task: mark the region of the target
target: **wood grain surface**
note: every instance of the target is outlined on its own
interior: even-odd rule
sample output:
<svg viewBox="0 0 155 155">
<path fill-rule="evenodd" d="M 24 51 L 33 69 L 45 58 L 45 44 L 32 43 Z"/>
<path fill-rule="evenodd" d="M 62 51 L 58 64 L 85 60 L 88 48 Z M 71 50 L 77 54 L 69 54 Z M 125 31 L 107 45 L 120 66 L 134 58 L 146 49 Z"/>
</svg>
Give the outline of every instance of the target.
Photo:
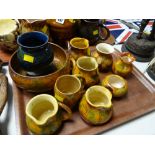
<svg viewBox="0 0 155 155">
<path fill-rule="evenodd" d="M 59 130 L 56 134 L 65 135 L 77 135 L 98 134 L 103 133 L 103 132 L 114 128 L 115 127 L 139 117 L 150 112 L 155 110 L 155 86 L 153 85 L 134 67 L 134 69 L 132 75 L 127 79 L 129 88 L 126 96 L 118 99 L 113 98 L 112 100 L 113 106 L 113 116 L 111 120 L 107 123 L 103 125 L 97 126 L 93 126 L 89 125 L 82 120 L 79 114 L 78 109 L 78 108 L 73 111 L 73 115 L 72 120 L 64 122 L 60 129 Z M 13 85 L 15 110 L 16 114 L 17 127 L 19 130 L 21 135 L 22 134 L 29 134 L 28 128 L 27 128 L 25 120 L 25 107 L 28 102 L 32 97 L 36 95 L 36 94 L 29 93 L 22 90 Z M 100 79 L 102 80 L 106 74 L 100 74 Z M 52 94 L 52 91 L 51 93 L 48 94 Z"/>
</svg>

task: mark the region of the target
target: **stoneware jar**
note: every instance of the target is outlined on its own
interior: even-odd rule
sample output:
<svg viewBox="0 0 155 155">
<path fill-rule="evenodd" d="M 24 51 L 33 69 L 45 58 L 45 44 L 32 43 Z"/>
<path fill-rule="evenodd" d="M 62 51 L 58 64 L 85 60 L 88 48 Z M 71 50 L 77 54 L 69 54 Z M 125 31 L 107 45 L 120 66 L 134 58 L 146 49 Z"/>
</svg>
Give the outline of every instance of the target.
<svg viewBox="0 0 155 155">
<path fill-rule="evenodd" d="M 97 43 L 96 50 L 96 51 L 92 53 L 92 56 L 95 57 L 99 66 L 99 70 L 102 71 L 107 71 L 112 68 L 113 59 L 112 57 L 112 53 L 116 52 L 115 51 L 113 47 L 114 46 L 109 45 L 111 44 L 103 43 L 99 43 L 98 45 Z"/>
<path fill-rule="evenodd" d="M 67 120 L 71 118 L 72 113 L 69 107 L 61 103 L 58 103 L 56 99 L 52 96 L 47 94 L 42 94 L 34 97 L 29 101 L 26 107 L 26 120 L 27 126 L 32 133 L 35 134 L 52 134 L 56 132 L 60 127 L 63 121 Z"/>
<path fill-rule="evenodd" d="M 95 19 L 81 19 L 81 20 L 78 25 L 79 25 L 78 28 L 78 32 L 80 37 L 87 38 L 89 40 L 90 44 L 91 45 L 95 44 L 98 40 L 102 40 L 103 41 L 107 39 L 108 39 L 109 35 L 110 37 L 110 32 L 108 28 L 103 25 L 103 23 L 104 25 L 103 20 Z"/>
<path fill-rule="evenodd" d="M 72 19 L 49 19 L 48 18 L 47 23 L 49 26 L 50 32 L 54 43 L 56 43 L 62 46 L 66 46 L 67 41 L 68 41 L 72 38 L 76 36 L 76 20 Z"/>
<path fill-rule="evenodd" d="M 75 59 L 76 61 L 79 57 L 84 56 L 90 56 L 90 54 L 89 41 L 87 39 L 83 38 L 75 37 L 77 38 L 74 38 L 70 40 L 71 52 L 71 57 Z"/>
<path fill-rule="evenodd" d="M 103 79 L 102 84 L 103 86 L 110 90 L 114 98 L 115 97 L 121 97 L 123 96 L 127 93 L 128 89 L 128 85 L 126 80 L 118 75 L 113 74 L 109 74 L 111 75 L 108 75 Z"/>
<path fill-rule="evenodd" d="M 16 40 L 18 35 L 21 33 L 21 26 L 18 20 L 10 19 L 0 19 L 0 48 L 2 48 L 2 49 L 7 51 L 14 52 L 18 47 Z"/>
<path fill-rule="evenodd" d="M 63 75 L 59 77 L 58 78 L 56 81 L 54 89 L 55 98 L 60 102 L 62 102 L 67 105 L 67 106 L 71 108 L 75 107 L 75 106 L 79 100 L 82 96 L 84 92 L 85 79 L 82 77 L 78 75 Z"/>
<path fill-rule="evenodd" d="M 73 65 L 72 74 L 75 75 L 77 74 L 80 75 L 85 78 L 86 84 L 86 85 L 84 86 L 89 87 L 98 83 L 99 82 L 99 78 L 98 65 L 95 58 L 86 56 L 81 56 L 83 57 L 78 58 L 76 62 L 74 59 L 71 59 L 71 61 Z"/>
<path fill-rule="evenodd" d="M 112 101 L 111 103 L 112 96 L 111 92 L 106 88 L 102 86 L 96 85 L 94 86 L 93 86 L 88 89 L 87 90 L 81 101 L 79 105 L 79 110 L 80 114 L 84 121 L 93 125 L 98 125 L 103 124 L 110 120 L 110 119 L 112 116 Z"/>
<path fill-rule="evenodd" d="M 126 77 L 130 75 L 133 69 L 132 62 L 135 61 L 135 57 L 131 54 L 128 52 L 122 52 L 124 53 L 119 53 L 119 54 L 114 60 L 113 64 L 112 69 L 114 73 L 119 75 L 123 77 Z"/>
<path fill-rule="evenodd" d="M 47 65 L 53 60 L 54 54 L 51 47 L 49 46 L 48 41 L 48 36 L 45 34 L 41 32 L 37 31 L 32 31 L 34 32 L 30 32 L 24 33 L 18 36 L 17 40 L 18 46 L 19 44 L 19 48 L 17 51 L 17 56 L 19 61 L 21 65 L 25 70 L 32 71 L 40 67 Z"/>
</svg>

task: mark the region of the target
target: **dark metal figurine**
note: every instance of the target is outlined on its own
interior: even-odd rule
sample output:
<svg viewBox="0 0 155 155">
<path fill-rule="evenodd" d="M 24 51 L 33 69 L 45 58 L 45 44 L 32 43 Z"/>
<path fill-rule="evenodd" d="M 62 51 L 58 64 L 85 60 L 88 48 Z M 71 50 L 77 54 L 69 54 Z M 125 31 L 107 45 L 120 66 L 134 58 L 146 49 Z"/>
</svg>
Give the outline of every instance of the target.
<svg viewBox="0 0 155 155">
<path fill-rule="evenodd" d="M 141 39 L 142 37 L 143 32 L 145 28 L 151 19 L 143 19 L 141 22 L 141 24 L 139 32 L 137 36 L 137 39 Z M 148 38 L 148 40 L 152 41 L 155 40 L 155 19 L 152 26 L 152 28 L 151 33 Z"/>
</svg>

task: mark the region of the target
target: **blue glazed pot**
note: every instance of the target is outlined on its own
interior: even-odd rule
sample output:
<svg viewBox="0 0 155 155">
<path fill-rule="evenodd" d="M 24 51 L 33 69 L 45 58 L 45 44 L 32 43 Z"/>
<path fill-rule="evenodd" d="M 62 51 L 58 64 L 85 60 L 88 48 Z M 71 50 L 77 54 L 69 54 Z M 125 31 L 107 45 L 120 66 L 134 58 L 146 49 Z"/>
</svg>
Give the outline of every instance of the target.
<svg viewBox="0 0 155 155">
<path fill-rule="evenodd" d="M 37 31 L 32 31 L 34 32 L 30 32 L 24 33 L 18 36 L 17 41 L 19 47 L 17 51 L 17 56 L 21 66 L 26 70 L 29 71 L 33 71 L 37 69 L 39 68 L 37 67 L 42 67 L 47 65 L 53 61 L 54 55 L 54 54 L 51 48 L 48 43 L 48 36 L 45 34 L 41 32 Z"/>
</svg>

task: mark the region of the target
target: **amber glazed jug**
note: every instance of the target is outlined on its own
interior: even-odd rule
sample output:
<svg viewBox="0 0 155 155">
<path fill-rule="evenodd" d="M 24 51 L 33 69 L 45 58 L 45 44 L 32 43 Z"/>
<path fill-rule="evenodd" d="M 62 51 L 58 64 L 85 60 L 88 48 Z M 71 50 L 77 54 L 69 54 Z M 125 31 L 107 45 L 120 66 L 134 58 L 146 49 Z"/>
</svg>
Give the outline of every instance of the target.
<svg viewBox="0 0 155 155">
<path fill-rule="evenodd" d="M 60 127 L 63 121 L 64 121 L 71 118 L 71 115 L 72 113 L 69 107 L 68 107 L 62 103 L 58 103 L 56 99 L 52 96 L 47 94 L 42 94 L 36 96 L 29 101 L 26 107 L 26 122 L 29 129 L 33 134 L 52 134 L 56 132 Z M 63 114 L 63 110 L 67 112 Z"/>
<path fill-rule="evenodd" d="M 132 62 L 135 61 L 135 57 L 131 54 L 128 52 L 124 52 L 122 53 L 118 53 L 120 54 L 116 57 L 115 58 L 115 59 L 113 63 L 112 69 L 114 73 L 119 75 L 123 77 L 126 77 L 130 75 L 133 69 Z"/>
<path fill-rule="evenodd" d="M 83 57 L 78 58 L 76 62 L 74 59 L 71 59 L 71 61 L 73 65 L 72 73 L 73 75 L 77 75 L 77 74 L 81 76 L 85 79 L 86 82 L 85 87 L 89 87 L 94 85 L 98 83 L 99 82 L 99 78 L 98 65 L 95 58 L 86 56 L 81 56 Z"/>
<path fill-rule="evenodd" d="M 106 88 L 102 86 L 96 85 L 94 86 L 93 86 L 88 89 L 87 90 L 81 101 L 79 105 L 79 110 L 80 114 L 84 121 L 93 125 L 99 125 L 105 123 L 110 120 L 110 119 L 112 116 L 112 101 L 111 103 L 112 96 L 111 92 Z"/>
</svg>

